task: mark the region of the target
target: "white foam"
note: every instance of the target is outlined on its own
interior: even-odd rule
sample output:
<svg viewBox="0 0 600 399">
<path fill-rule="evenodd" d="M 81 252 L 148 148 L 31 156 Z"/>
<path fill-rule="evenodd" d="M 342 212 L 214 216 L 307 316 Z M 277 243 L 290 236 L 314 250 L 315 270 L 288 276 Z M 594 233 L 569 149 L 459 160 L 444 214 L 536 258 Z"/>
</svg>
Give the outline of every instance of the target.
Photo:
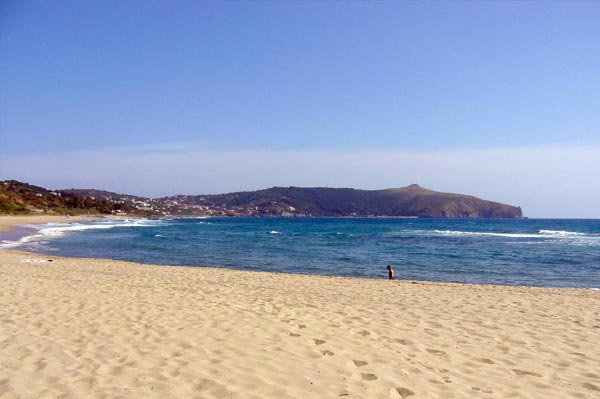
<svg viewBox="0 0 600 399">
<path fill-rule="evenodd" d="M 585 236 L 586 234 L 584 233 L 568 231 L 556 230 L 539 230 L 539 234 L 545 235 L 560 236 L 562 237 L 567 236 Z"/>
<path fill-rule="evenodd" d="M 436 234 L 446 235 L 482 236 L 498 237 L 517 238 L 584 238 L 599 239 L 600 235 L 590 235 L 583 233 L 567 231 L 551 230 L 541 230 L 537 233 L 507 233 L 485 232 L 470 232 L 446 230 L 434 230 Z"/>
<path fill-rule="evenodd" d="M 109 219 L 105 220 L 85 223 L 50 223 L 43 225 L 24 225 L 23 227 L 32 228 L 36 230 L 34 234 L 22 237 L 18 240 L 13 241 L 3 240 L 0 245 L 0 249 L 5 249 L 19 247 L 29 242 L 47 238 L 51 238 L 60 237 L 72 232 L 99 229 L 110 229 L 118 227 L 149 227 L 159 225 L 164 222 L 157 219 Z"/>
<path fill-rule="evenodd" d="M 13 241 L 7 240 L 3 240 L 0 244 L 0 249 L 8 249 L 17 247 L 22 245 L 32 240 L 37 236 L 36 235 L 32 235 L 28 236 L 22 237 L 18 240 Z"/>
<path fill-rule="evenodd" d="M 61 236 L 68 232 L 101 229 L 110 229 L 118 227 L 149 227 L 157 225 L 156 221 L 148 219 L 131 220 L 127 219 L 122 220 L 95 222 L 91 224 L 78 223 L 68 224 L 61 224 L 40 229 L 38 233 L 48 236 Z"/>
<path fill-rule="evenodd" d="M 273 230 L 274 231 L 272 231 L 268 234 L 281 234 L 281 232 Z"/>
<path fill-rule="evenodd" d="M 466 232 L 462 231 L 440 230 L 433 231 L 437 234 L 448 235 L 454 235 L 477 236 L 486 236 L 499 237 L 522 238 L 538 238 L 543 237 L 538 234 L 514 233 L 505 233 L 483 232 Z"/>
</svg>

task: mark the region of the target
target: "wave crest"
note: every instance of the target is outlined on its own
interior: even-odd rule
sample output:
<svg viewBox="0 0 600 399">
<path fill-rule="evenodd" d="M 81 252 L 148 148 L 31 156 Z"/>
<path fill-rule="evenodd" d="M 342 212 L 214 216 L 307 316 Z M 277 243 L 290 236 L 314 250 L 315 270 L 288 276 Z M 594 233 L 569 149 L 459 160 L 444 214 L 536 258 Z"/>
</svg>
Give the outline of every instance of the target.
<svg viewBox="0 0 600 399">
<path fill-rule="evenodd" d="M 507 233 L 485 232 L 467 232 L 463 231 L 441 230 L 437 230 L 433 231 L 437 234 L 446 235 L 453 235 L 476 236 L 487 236 L 498 237 L 521 238 L 540 238 L 540 234 L 516 233 Z"/>
<path fill-rule="evenodd" d="M 18 247 L 32 241 L 48 238 L 54 238 L 63 236 L 71 232 L 90 230 L 97 230 L 110 229 L 120 227 L 150 227 L 164 224 L 163 220 L 155 219 L 109 219 L 107 220 L 79 223 L 80 222 L 67 223 L 50 223 L 42 225 L 29 224 L 22 227 L 32 228 L 36 230 L 34 234 L 28 235 L 14 241 L 4 240 L 0 244 L 0 248 L 5 249 Z"/>
<path fill-rule="evenodd" d="M 444 235 L 467 236 L 485 236 L 496 237 L 519 238 L 600 238 L 600 235 L 582 233 L 580 232 L 553 230 L 539 230 L 538 233 L 512 233 L 490 232 L 472 232 L 464 231 L 442 230 L 434 230 L 434 234 Z"/>
<path fill-rule="evenodd" d="M 556 230 L 539 230 L 539 234 L 544 235 L 562 236 L 560 237 L 568 236 L 583 236 L 587 235 L 585 233 L 568 231 Z"/>
</svg>

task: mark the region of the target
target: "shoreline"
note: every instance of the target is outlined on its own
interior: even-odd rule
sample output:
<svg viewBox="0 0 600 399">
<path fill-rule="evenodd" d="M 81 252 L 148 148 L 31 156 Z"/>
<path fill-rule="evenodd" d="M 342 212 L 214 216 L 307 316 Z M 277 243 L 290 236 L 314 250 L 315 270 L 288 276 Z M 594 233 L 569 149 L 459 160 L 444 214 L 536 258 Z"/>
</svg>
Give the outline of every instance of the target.
<svg viewBox="0 0 600 399">
<path fill-rule="evenodd" d="M 505 397 L 542 398 L 546 397 L 593 398 L 600 389 L 600 374 L 593 370 L 600 360 L 600 349 L 596 343 L 600 327 L 600 291 L 587 289 L 522 287 L 354 278 L 249 271 L 215 268 L 150 265 L 110 260 L 57 257 L 3 249 L 0 254 L 3 289 L 0 293 L 0 323 L 8 328 L 0 329 L 0 357 L 5 361 L 0 373 L 0 396 L 8 398 L 46 396 L 78 397 L 169 398 L 185 397 L 230 398 L 403 398 L 410 397 L 501 398 Z"/>
<path fill-rule="evenodd" d="M 15 242 L 22 238 L 35 235 L 36 228 L 27 225 L 43 225 L 49 223 L 66 223 L 84 221 L 97 221 L 107 219 L 138 219 L 144 217 L 114 215 L 72 216 L 68 217 L 60 215 L 38 215 L 16 216 L 0 215 L 0 238 L 8 239 Z M 80 257 L 71 257 L 62 255 L 43 254 L 20 249 L 12 246 L 0 247 L 0 251 L 16 251 L 29 254 L 33 256 L 43 256 L 87 260 L 102 260 L 118 262 L 128 262 L 150 266 L 184 267 L 197 268 L 206 268 L 228 270 L 248 271 L 262 273 L 288 274 L 293 275 L 373 280 L 388 279 L 383 275 L 379 277 L 366 277 L 345 275 L 318 274 L 295 272 L 279 272 L 255 270 L 249 270 L 242 268 L 236 268 L 217 265 L 212 265 L 172 264 L 158 264 L 147 262 L 132 261 L 108 258 Z M 473 282 L 447 281 L 406 279 L 402 280 L 397 279 L 397 281 L 410 282 L 414 284 L 447 284 L 500 287 L 516 287 L 542 289 L 573 290 L 600 290 L 600 287 L 536 286 Z M 22 234 L 17 233 L 18 229 L 23 229 Z M 163 219 L 172 219 L 170 216 Z"/>
<path fill-rule="evenodd" d="M 0 245 L 2 245 L 1 240 L 7 240 L 13 242 L 17 242 L 31 236 L 35 236 L 38 231 L 35 226 L 42 226 L 51 223 L 67 223 L 85 221 L 95 221 L 107 219 L 112 219 L 123 218 L 122 216 L 104 215 L 95 215 L 91 216 L 87 215 L 79 216 L 47 215 L 30 215 L 22 216 L 0 215 Z M 4 247 L 0 246 L 0 250 L 13 248 L 13 246 Z"/>
<path fill-rule="evenodd" d="M 35 224 L 58 223 L 64 222 L 91 221 L 112 218 L 119 218 L 122 216 L 104 215 L 97 215 L 69 216 L 69 217 L 61 215 L 26 215 L 20 216 L 4 215 L 0 215 L 0 233 L 7 233 L 12 231 L 17 227 L 29 224 Z"/>
<path fill-rule="evenodd" d="M 79 261 L 80 263 L 93 262 L 112 262 L 126 264 L 132 264 L 147 267 L 170 268 L 201 269 L 228 272 L 226 271 L 262 274 L 269 276 L 294 276 L 312 278 L 310 277 L 356 281 L 386 281 L 391 284 L 398 283 L 403 284 L 465 287 L 463 286 L 482 287 L 487 287 L 491 289 L 509 289 L 563 291 L 583 291 L 600 292 L 600 288 L 590 287 L 553 287 L 518 285 L 507 285 L 487 283 L 474 283 L 449 281 L 420 280 L 396 278 L 390 282 L 386 276 L 378 278 L 355 276 L 331 275 L 316 274 L 293 272 L 284 272 L 260 270 L 249 270 L 245 269 L 211 265 L 197 265 L 161 264 L 131 261 L 107 258 L 80 257 L 39 253 L 18 249 L 9 248 L 5 249 L 0 249 L 0 255 L 4 252 L 21 255 L 33 259 L 42 258 L 48 260 L 48 263 L 58 260 L 68 260 Z"/>
</svg>

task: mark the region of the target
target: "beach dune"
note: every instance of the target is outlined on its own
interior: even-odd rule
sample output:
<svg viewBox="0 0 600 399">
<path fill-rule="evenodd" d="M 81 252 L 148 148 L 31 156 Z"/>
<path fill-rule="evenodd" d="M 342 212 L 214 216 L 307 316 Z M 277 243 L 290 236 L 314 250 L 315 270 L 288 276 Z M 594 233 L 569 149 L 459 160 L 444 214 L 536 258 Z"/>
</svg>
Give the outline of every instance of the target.
<svg viewBox="0 0 600 399">
<path fill-rule="evenodd" d="M 210 268 L 154 266 L 107 260 L 62 258 L 12 251 L 0 251 L 0 397 L 5 398 L 410 398 L 597 398 L 600 394 L 600 291 L 585 289 L 552 289 L 415 282 L 265 273 Z"/>
</svg>

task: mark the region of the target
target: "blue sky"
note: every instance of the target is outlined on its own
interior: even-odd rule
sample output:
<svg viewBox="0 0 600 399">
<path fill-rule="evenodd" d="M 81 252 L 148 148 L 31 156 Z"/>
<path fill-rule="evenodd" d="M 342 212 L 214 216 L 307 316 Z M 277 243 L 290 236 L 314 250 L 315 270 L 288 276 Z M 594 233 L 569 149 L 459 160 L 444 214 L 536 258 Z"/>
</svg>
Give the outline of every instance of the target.
<svg viewBox="0 0 600 399">
<path fill-rule="evenodd" d="M 140 1 L 44 2 L 0 2 L 0 178 L 13 178 L 52 188 L 91 187 L 152 196 L 250 190 L 276 185 L 343 186 L 369 189 L 402 186 L 415 182 L 440 191 L 462 192 L 522 206 L 527 216 L 600 217 L 600 186 L 594 176 L 600 173 L 600 2 L 455 2 L 451 3 L 357 2 L 144 2 Z"/>
</svg>

